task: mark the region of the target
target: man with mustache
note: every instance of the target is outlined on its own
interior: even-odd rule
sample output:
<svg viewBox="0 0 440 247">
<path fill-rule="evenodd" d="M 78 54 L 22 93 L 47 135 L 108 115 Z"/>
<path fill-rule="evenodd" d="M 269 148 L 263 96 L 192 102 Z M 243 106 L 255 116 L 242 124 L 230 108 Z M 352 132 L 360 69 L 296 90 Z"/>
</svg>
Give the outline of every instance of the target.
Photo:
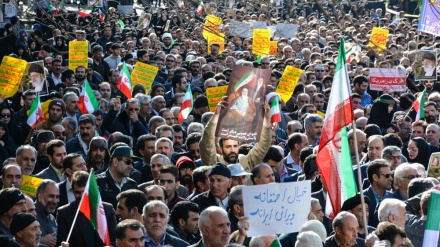
<svg viewBox="0 0 440 247">
<path fill-rule="evenodd" d="M 78 121 L 79 127 L 79 134 L 75 137 L 66 142 L 66 147 L 67 153 L 80 153 L 85 160 L 89 148 L 89 144 L 93 137 L 97 135 L 96 130 L 96 119 L 94 115 L 90 114 L 81 115 Z"/>
<path fill-rule="evenodd" d="M 143 222 L 147 232 L 147 236 L 145 236 L 145 246 L 158 246 L 167 245 L 175 247 L 186 247 L 190 244 L 170 234 L 166 233 L 167 225 L 169 218 L 169 210 L 166 204 L 160 201 L 154 200 L 147 203 L 143 211 Z"/>
<path fill-rule="evenodd" d="M 305 133 L 307 136 L 308 142 L 314 147 L 318 145 L 319 145 L 319 143 L 322 131 L 323 123 L 323 118 L 320 116 L 316 114 L 310 114 L 305 118 L 304 123 L 305 129 Z"/>
<path fill-rule="evenodd" d="M 54 247 L 56 244 L 56 234 L 57 225 L 55 217 L 51 214 L 54 214 L 58 206 L 59 200 L 59 188 L 57 183 L 49 179 L 44 179 L 38 187 L 36 195 L 37 195 L 36 210 L 38 222 L 40 223 L 41 236 L 41 243 L 46 245 L 50 247 Z"/>
<path fill-rule="evenodd" d="M 192 178 L 193 171 L 196 167 L 195 163 L 189 158 L 185 156 L 182 156 L 177 160 L 176 165 L 179 171 L 179 179 L 178 179 L 181 185 L 183 185 L 188 188 L 190 194 L 192 192 L 194 188 L 194 184 Z"/>
<path fill-rule="evenodd" d="M 41 233 L 40 228 L 39 230 L 40 225 L 37 219 L 33 215 L 26 213 L 18 213 L 13 216 L 11 223 L 11 232 L 15 239 L 15 240 L 20 246 L 35 247 L 39 246 L 40 242 Z"/>
<path fill-rule="evenodd" d="M 437 124 L 438 120 L 438 117 L 439 113 L 437 109 L 437 105 L 436 103 L 432 101 L 429 101 L 425 103 L 425 119 L 428 124 Z"/>
<path fill-rule="evenodd" d="M 89 150 L 87 154 L 86 160 L 88 168 L 93 168 L 96 175 L 105 172 L 108 167 L 110 159 L 110 155 L 109 151 L 107 147 L 107 142 L 104 138 L 99 136 L 94 136 L 96 137 L 93 137 L 89 144 Z"/>
</svg>

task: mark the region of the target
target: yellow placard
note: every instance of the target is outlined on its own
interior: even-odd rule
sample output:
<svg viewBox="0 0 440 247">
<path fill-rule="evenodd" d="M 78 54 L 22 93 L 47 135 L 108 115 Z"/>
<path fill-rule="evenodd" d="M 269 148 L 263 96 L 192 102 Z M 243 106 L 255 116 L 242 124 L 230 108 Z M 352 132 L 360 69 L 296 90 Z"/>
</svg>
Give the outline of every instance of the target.
<svg viewBox="0 0 440 247">
<path fill-rule="evenodd" d="M 382 50 L 385 49 L 388 38 L 389 30 L 375 27 L 373 27 L 373 28 L 370 39 L 369 44 L 371 47 L 375 46 Z"/>
<path fill-rule="evenodd" d="M 282 76 L 276 89 L 276 93 L 278 93 L 283 101 L 286 102 L 290 99 L 302 73 L 302 70 L 292 66 L 288 65 L 287 65 Z"/>
<path fill-rule="evenodd" d="M 270 49 L 269 54 L 272 55 L 276 55 L 277 53 L 277 51 L 278 41 L 270 41 Z"/>
<path fill-rule="evenodd" d="M 266 56 L 269 54 L 270 50 L 270 30 L 268 29 L 255 29 L 254 28 L 253 33 L 252 53 L 257 56 L 259 55 Z"/>
<path fill-rule="evenodd" d="M 158 67 L 146 64 L 141 62 L 136 62 L 135 66 L 131 75 L 132 83 L 133 88 L 137 83 L 144 86 L 147 93 L 148 95 L 155 78 L 158 71 Z"/>
<path fill-rule="evenodd" d="M 325 118 L 325 116 L 326 114 L 322 112 L 317 110 L 316 113 L 323 118 Z"/>
<path fill-rule="evenodd" d="M 69 62 L 68 66 L 71 70 L 75 71 L 77 67 L 81 66 L 88 67 L 88 41 L 70 41 L 69 44 Z"/>
<path fill-rule="evenodd" d="M 44 121 L 48 119 L 49 117 L 48 110 L 50 109 L 48 108 L 50 103 L 52 100 L 50 99 L 48 100 L 44 101 L 46 102 L 41 103 L 42 113 L 42 121 Z M 29 117 L 30 110 L 29 111 L 28 109 L 27 114 Z"/>
<path fill-rule="evenodd" d="M 43 180 L 43 179 L 32 176 L 27 175 L 23 175 L 22 180 L 22 184 L 21 191 L 33 197 L 36 197 L 37 188 Z"/>
<path fill-rule="evenodd" d="M 208 100 L 208 104 L 211 112 L 214 112 L 218 103 L 221 101 L 222 97 L 226 95 L 227 91 L 228 85 L 224 85 L 226 86 L 221 86 L 209 88 L 206 89 L 206 95 Z"/>
<path fill-rule="evenodd" d="M 208 41 L 208 34 L 213 33 L 219 33 L 220 31 L 220 26 L 222 22 L 222 18 L 212 15 L 207 15 L 205 23 L 203 28 L 202 35 L 206 41 L 207 39 Z"/>
<path fill-rule="evenodd" d="M 20 86 L 21 81 L 28 63 L 24 60 L 15 58 L 8 56 L 4 56 L 2 62 L 0 66 L 0 97 L 4 98 L 8 98 L 14 96 L 17 92 Z"/>
<path fill-rule="evenodd" d="M 208 38 L 208 53 L 211 54 L 211 44 L 216 43 L 220 46 L 219 51 L 219 55 L 224 50 L 225 42 L 225 37 L 224 33 L 219 33 L 213 34 L 215 33 L 209 33 Z"/>
</svg>

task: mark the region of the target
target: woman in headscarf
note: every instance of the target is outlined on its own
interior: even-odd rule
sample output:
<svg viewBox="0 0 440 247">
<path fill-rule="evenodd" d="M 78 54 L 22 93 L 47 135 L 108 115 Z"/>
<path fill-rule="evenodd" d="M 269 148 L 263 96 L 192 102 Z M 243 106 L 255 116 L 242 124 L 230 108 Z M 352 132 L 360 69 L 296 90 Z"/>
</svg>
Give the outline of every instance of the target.
<svg viewBox="0 0 440 247">
<path fill-rule="evenodd" d="M 429 145 L 423 138 L 419 137 L 414 137 L 416 138 L 413 138 L 409 141 L 407 150 L 402 150 L 404 155 L 407 157 L 409 163 L 418 163 L 422 164 L 425 168 L 426 171 L 428 168 L 429 160 L 432 153 L 431 147 Z"/>
<path fill-rule="evenodd" d="M 368 124 L 375 124 L 379 126 L 380 127 L 383 134 L 386 133 L 386 129 L 391 125 L 392 120 L 396 105 L 395 103 L 396 103 L 392 96 L 391 96 L 387 94 L 384 94 L 375 100 L 372 106 L 369 119 L 368 120 Z"/>
<path fill-rule="evenodd" d="M 34 60 L 32 58 L 29 54 L 27 50 L 25 45 L 20 43 L 17 46 L 15 54 L 19 57 L 18 58 L 28 61 L 26 62 L 30 62 Z"/>
<path fill-rule="evenodd" d="M 66 45 L 64 36 L 60 35 L 58 35 L 55 39 L 55 44 L 52 49 L 55 53 L 59 53 L 62 54 L 63 58 L 63 59 L 67 59 L 68 49 L 67 45 Z"/>
</svg>

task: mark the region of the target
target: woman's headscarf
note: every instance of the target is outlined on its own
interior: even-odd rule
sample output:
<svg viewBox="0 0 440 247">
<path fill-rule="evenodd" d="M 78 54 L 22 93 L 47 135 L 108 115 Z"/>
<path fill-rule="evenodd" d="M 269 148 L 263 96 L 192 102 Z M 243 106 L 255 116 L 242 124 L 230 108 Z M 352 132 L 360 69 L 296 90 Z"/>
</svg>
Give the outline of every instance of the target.
<svg viewBox="0 0 440 247">
<path fill-rule="evenodd" d="M 418 153 L 416 157 L 417 158 L 411 159 L 410 160 L 409 155 L 407 155 L 408 162 L 413 163 L 418 163 L 422 164 L 425 168 L 425 171 L 428 167 L 428 165 L 430 157 L 432 153 L 432 151 L 428 143 L 423 138 L 419 137 L 414 137 L 416 138 L 412 138 L 411 140 L 416 143 L 418 149 Z"/>
<path fill-rule="evenodd" d="M 369 121 L 368 119 L 368 124 L 374 124 L 378 125 L 381 129 L 382 131 L 387 128 L 388 128 L 392 120 L 393 116 L 395 110 L 391 111 L 391 113 L 388 112 L 388 106 L 392 106 L 396 109 L 396 103 L 393 97 L 387 94 L 382 94 L 379 98 L 375 100 L 372 106 Z"/>
</svg>

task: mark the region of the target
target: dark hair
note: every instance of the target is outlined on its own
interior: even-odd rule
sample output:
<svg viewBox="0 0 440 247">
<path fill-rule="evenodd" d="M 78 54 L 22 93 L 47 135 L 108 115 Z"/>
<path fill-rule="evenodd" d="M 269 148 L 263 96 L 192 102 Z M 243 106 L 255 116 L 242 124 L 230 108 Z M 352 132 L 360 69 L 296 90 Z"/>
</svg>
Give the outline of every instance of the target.
<svg viewBox="0 0 440 247">
<path fill-rule="evenodd" d="M 174 88 L 178 85 L 176 84 L 180 84 L 181 83 L 181 79 L 183 78 L 187 79 L 185 77 L 180 74 L 176 75 L 175 73 L 174 76 L 172 80 L 172 87 Z"/>
<path fill-rule="evenodd" d="M 376 135 L 380 135 L 382 134 L 381 130 L 379 126 L 375 124 L 367 124 L 364 129 L 364 134 L 365 132 L 367 140 L 370 136 Z"/>
<path fill-rule="evenodd" d="M 189 212 L 194 212 L 198 214 L 199 214 L 200 210 L 198 205 L 197 204 L 190 201 L 179 201 L 174 207 L 171 212 L 171 222 L 175 229 L 179 227 L 179 220 L 182 219 L 185 221 L 187 221 L 189 217 Z"/>
<path fill-rule="evenodd" d="M 73 174 L 72 184 L 72 188 L 76 185 L 82 188 L 83 187 L 85 187 L 87 183 L 89 175 L 89 173 L 84 171 L 78 171 Z"/>
<path fill-rule="evenodd" d="M 403 144 L 402 139 L 397 135 L 393 133 L 388 133 L 390 134 L 386 134 L 383 138 L 384 143 L 384 147 L 389 146 L 396 146 L 400 148 L 402 148 Z"/>
<path fill-rule="evenodd" d="M 145 194 L 141 191 L 137 189 L 129 189 L 131 190 L 127 190 L 120 193 L 116 196 L 116 200 L 118 201 L 122 199 L 125 199 L 125 207 L 130 211 L 135 207 L 137 207 L 138 213 L 142 214 L 143 207 L 145 206 L 147 202 L 147 198 Z"/>
<path fill-rule="evenodd" d="M 263 163 L 264 161 L 265 163 L 270 160 L 272 160 L 278 163 L 278 162 L 282 161 L 283 157 L 279 150 L 276 147 L 272 146 L 271 146 L 266 153 L 266 154 L 263 159 Z"/>
<path fill-rule="evenodd" d="M 373 161 L 367 166 L 368 181 L 369 180 L 372 185 L 373 181 L 373 175 L 381 176 L 380 175 L 380 169 L 384 167 L 390 167 L 390 166 L 386 160 L 382 159 L 377 159 Z"/>
<path fill-rule="evenodd" d="M 82 157 L 81 154 L 75 153 L 71 153 L 69 154 L 64 158 L 63 163 L 63 168 L 64 170 L 68 169 L 72 169 L 73 163 L 73 159 L 77 158 L 78 157 Z"/>
<path fill-rule="evenodd" d="M 208 171 L 212 168 L 209 166 L 200 166 L 202 167 L 198 167 L 193 171 L 192 178 L 195 188 L 199 189 L 198 185 L 198 181 L 199 182 L 205 183 L 206 179 L 208 179 L 208 177 L 206 173 L 206 171 Z"/>
<path fill-rule="evenodd" d="M 129 229 L 133 230 L 134 231 L 138 231 L 140 228 L 142 231 L 144 236 L 147 233 L 143 224 L 137 220 L 131 219 L 126 219 L 117 224 L 115 233 L 116 239 L 122 240 L 123 239 L 126 237 L 126 230 Z"/>
<path fill-rule="evenodd" d="M 63 141 L 56 139 L 52 140 L 47 144 L 47 154 L 51 156 L 53 156 L 54 152 L 54 148 L 57 147 L 57 148 L 61 147 L 65 147 L 65 143 Z"/>
<path fill-rule="evenodd" d="M 304 163 L 307 157 L 308 157 L 313 154 L 313 148 L 311 147 L 306 147 L 302 149 L 300 153 L 300 161 Z"/>
<path fill-rule="evenodd" d="M 433 182 L 429 179 L 423 178 L 416 178 L 411 180 L 408 186 L 408 198 L 414 197 L 415 196 L 426 191 L 434 186 Z"/>
<path fill-rule="evenodd" d="M 136 145 L 138 150 L 143 150 L 145 147 L 145 142 L 150 141 L 156 141 L 157 139 L 157 137 L 151 134 L 145 134 L 141 136 L 140 136 L 137 141 Z"/>
<path fill-rule="evenodd" d="M 356 76 L 353 80 L 353 86 L 357 85 L 355 84 L 360 84 L 360 85 L 365 82 L 367 82 L 368 84 L 369 80 L 367 79 L 368 78 L 362 75 L 360 75 Z M 363 66 L 366 67 L 368 66 Z"/>
<path fill-rule="evenodd" d="M 200 141 L 202 137 L 202 135 L 200 133 L 196 132 L 189 134 L 186 140 L 186 146 L 188 147 L 192 144 L 200 142 Z"/>
<path fill-rule="evenodd" d="M 287 142 L 287 147 L 288 145 L 289 150 L 293 150 L 295 144 L 301 144 L 304 135 L 300 133 L 294 133 L 290 135 Z"/>
<path fill-rule="evenodd" d="M 172 174 L 175 178 L 175 182 L 177 182 L 179 174 L 179 171 L 177 167 L 173 165 L 167 165 L 163 166 L 160 170 L 160 174 L 167 173 Z"/>
<path fill-rule="evenodd" d="M 374 232 L 379 239 L 382 240 L 386 240 L 390 241 L 392 247 L 393 246 L 394 246 L 396 236 L 401 236 L 402 238 L 406 238 L 407 236 L 404 230 L 392 223 L 386 221 L 379 223 L 379 224 Z"/>
</svg>

